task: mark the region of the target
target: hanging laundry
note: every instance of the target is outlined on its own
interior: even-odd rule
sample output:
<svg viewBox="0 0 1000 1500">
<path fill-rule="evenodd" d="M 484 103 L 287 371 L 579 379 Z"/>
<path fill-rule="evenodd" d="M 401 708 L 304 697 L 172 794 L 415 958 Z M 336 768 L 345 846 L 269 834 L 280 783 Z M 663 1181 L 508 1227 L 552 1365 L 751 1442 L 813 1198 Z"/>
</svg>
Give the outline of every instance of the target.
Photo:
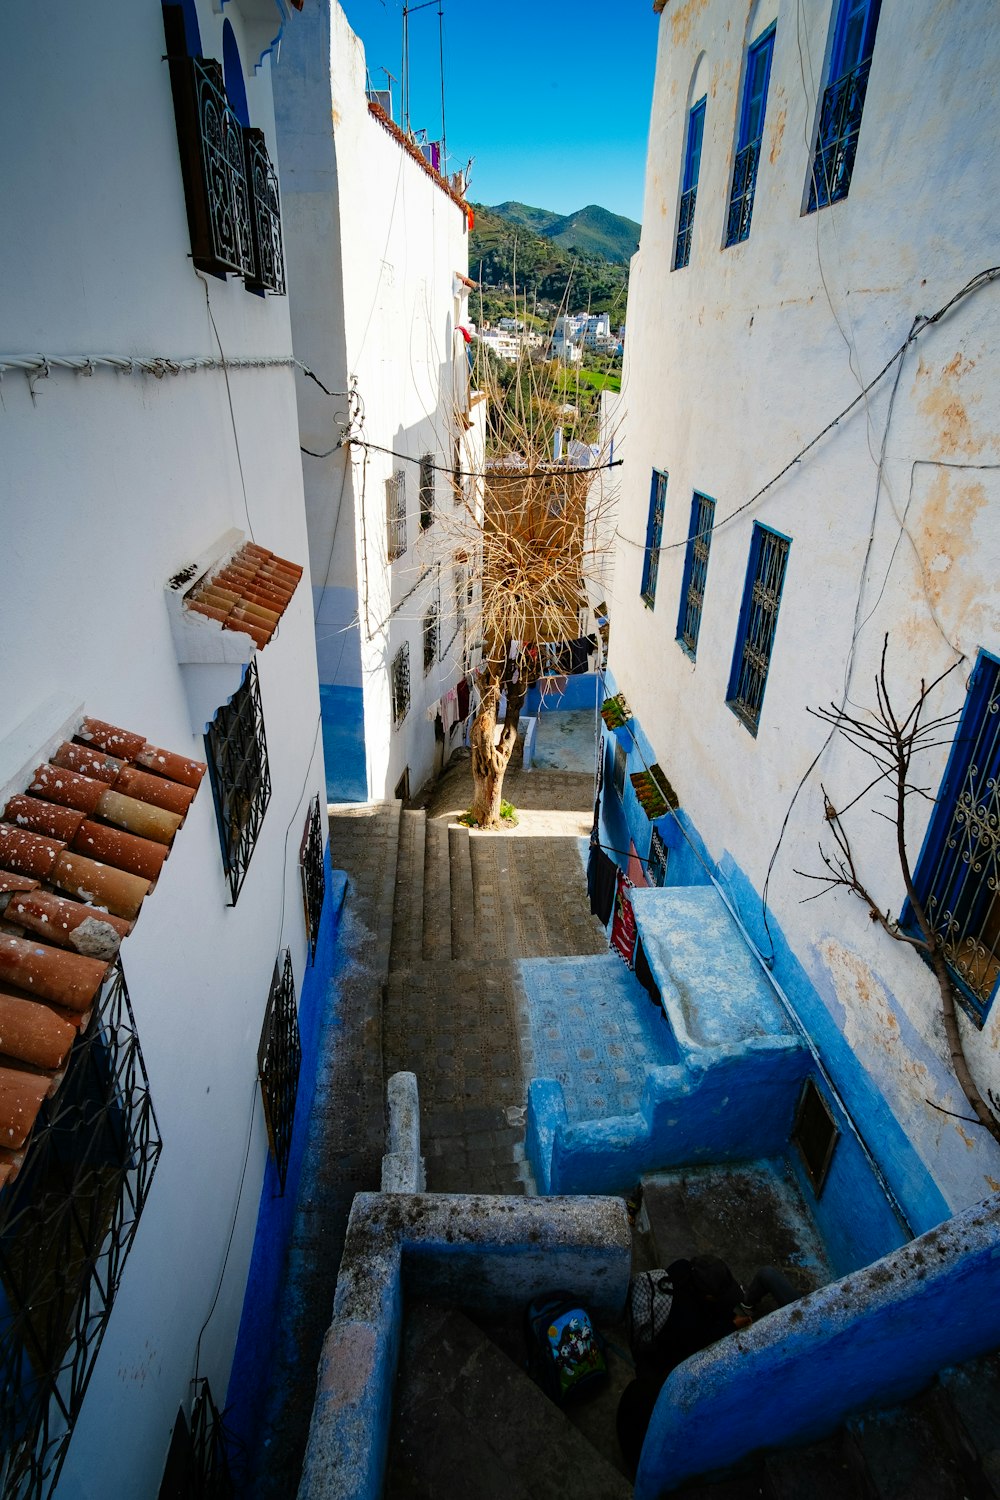
<svg viewBox="0 0 1000 1500">
<path fill-rule="evenodd" d="M 451 734 L 456 725 L 460 720 L 457 690 L 449 689 L 444 695 L 441 701 L 441 711 L 443 723 L 444 735 L 446 742 L 450 741 Z"/>
<path fill-rule="evenodd" d="M 633 957 L 637 933 L 635 917 L 629 894 L 633 884 L 628 877 L 619 870 L 617 876 L 614 904 L 614 912 L 610 940 L 610 946 L 617 951 L 629 969 L 633 968 Z"/>
<path fill-rule="evenodd" d="M 468 717 L 470 706 L 470 688 L 468 678 L 461 678 L 458 683 L 456 689 L 459 715 L 463 720 Z"/>
<path fill-rule="evenodd" d="M 627 869 L 628 876 L 633 886 L 644 887 L 649 885 L 643 864 L 638 854 L 633 841 L 629 840 L 629 857 Z"/>
<path fill-rule="evenodd" d="M 617 873 L 617 865 L 604 853 L 598 842 L 592 842 L 590 847 L 587 877 L 591 911 L 606 926 L 613 907 Z"/>
</svg>

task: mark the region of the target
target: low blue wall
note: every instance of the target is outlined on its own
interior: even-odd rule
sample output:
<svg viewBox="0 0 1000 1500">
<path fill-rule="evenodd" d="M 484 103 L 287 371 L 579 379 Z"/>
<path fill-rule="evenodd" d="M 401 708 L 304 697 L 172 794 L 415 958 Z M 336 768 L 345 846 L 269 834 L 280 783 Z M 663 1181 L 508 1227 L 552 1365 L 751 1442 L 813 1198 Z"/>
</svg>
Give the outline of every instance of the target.
<svg viewBox="0 0 1000 1500">
<path fill-rule="evenodd" d="M 542 705 L 541 712 L 598 709 L 603 701 L 604 691 L 601 680 L 595 673 L 581 673 L 558 679 L 566 685 L 558 692 L 552 690 L 553 679 L 542 679 L 528 690 L 522 712 L 527 715 L 536 715 Z"/>
<path fill-rule="evenodd" d="M 636 1500 L 658 1500 L 696 1477 L 724 1472 L 758 1450 L 815 1441 L 835 1431 L 849 1415 L 877 1406 L 891 1406 L 919 1392 L 943 1367 L 963 1363 L 1000 1345 L 1000 1300 L 997 1296 L 997 1267 L 1000 1262 L 1000 1195 L 995 1195 L 847 1279 L 833 1283 L 764 1318 L 744 1332 L 733 1334 L 680 1365 L 663 1385 L 644 1444 L 634 1489 Z"/>
<path fill-rule="evenodd" d="M 284 1195 L 272 1154 L 268 1154 L 259 1201 L 258 1216 L 238 1336 L 229 1380 L 226 1426 L 234 1441 L 234 1451 L 242 1444 L 250 1445 L 257 1431 L 263 1411 L 280 1294 L 290 1240 L 316 1084 L 319 1042 L 324 1016 L 333 1002 L 338 929 L 347 889 L 347 875 L 331 869 L 329 844 L 324 857 L 326 884 L 315 962 L 304 971 L 299 1000 L 299 1025 L 302 1054 L 294 1122 Z"/>
<path fill-rule="evenodd" d="M 526 1150 L 540 1189 L 554 1193 L 626 1193 L 645 1172 L 679 1166 L 753 1160 L 785 1153 L 801 1086 L 812 1059 L 798 1046 L 770 1041 L 729 1051 L 721 1048 L 687 1059 L 686 1064 L 649 1070 L 640 1109 L 636 1114 L 569 1124 L 559 1083 L 537 1079 L 529 1087 Z"/>
</svg>

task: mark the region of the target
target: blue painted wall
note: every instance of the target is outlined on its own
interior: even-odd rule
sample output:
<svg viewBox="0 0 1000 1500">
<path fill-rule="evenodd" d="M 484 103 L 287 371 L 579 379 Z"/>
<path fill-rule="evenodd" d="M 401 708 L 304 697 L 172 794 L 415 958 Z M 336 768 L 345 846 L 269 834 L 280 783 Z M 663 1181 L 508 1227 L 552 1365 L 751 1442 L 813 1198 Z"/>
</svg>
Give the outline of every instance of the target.
<svg viewBox="0 0 1000 1500">
<path fill-rule="evenodd" d="M 365 750 L 363 693 L 361 687 L 319 684 L 321 710 L 327 797 L 329 802 L 363 802 L 367 800 L 367 766 Z"/>
<path fill-rule="evenodd" d="M 333 1002 L 338 927 L 347 890 L 347 878 L 343 871 L 331 871 L 329 845 L 325 855 L 326 888 L 315 961 L 303 974 L 299 1003 L 299 1024 L 302 1055 L 291 1148 L 283 1196 L 273 1157 L 268 1155 L 259 1201 L 257 1223 L 239 1332 L 231 1370 L 226 1405 L 226 1425 L 237 1450 L 240 1444 L 250 1445 L 261 1420 L 278 1307 L 316 1085 L 319 1040 L 324 1016 Z"/>
</svg>

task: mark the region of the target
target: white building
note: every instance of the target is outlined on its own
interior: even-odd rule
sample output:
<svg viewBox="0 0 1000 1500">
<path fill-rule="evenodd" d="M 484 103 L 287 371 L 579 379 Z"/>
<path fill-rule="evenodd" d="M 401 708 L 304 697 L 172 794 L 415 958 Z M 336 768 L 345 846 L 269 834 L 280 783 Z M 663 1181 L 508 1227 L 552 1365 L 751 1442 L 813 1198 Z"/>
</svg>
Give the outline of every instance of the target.
<svg viewBox="0 0 1000 1500">
<path fill-rule="evenodd" d="M 335 395 L 331 397 L 300 371 L 298 383 L 299 414 L 330 797 L 336 799 L 380 798 L 417 789 L 460 740 L 452 717 L 456 691 L 469 659 L 469 577 L 475 561 L 457 541 L 461 520 L 479 505 L 482 440 L 481 412 L 473 406 L 467 352 L 467 206 L 454 186 L 429 166 L 413 143 L 366 94 L 365 53 L 336 2 L 310 6 L 285 35 L 275 86 L 295 353 Z M 437 708 L 442 707 L 445 743 L 435 736 Z"/>
<path fill-rule="evenodd" d="M 294 1074 L 297 1015 L 315 1012 L 330 975 L 329 897 L 313 882 L 305 919 L 302 869 L 323 878 L 325 787 L 289 315 L 275 189 L 270 50 L 287 12 L 267 0 L 124 6 L 103 0 L 8 18 L 0 100 L 5 159 L 0 428 L 5 579 L 0 605 L 0 965 L 4 1147 L 0 1157 L 0 1363 L 4 1388 L 0 1493 L 46 1496 L 72 1497 L 156 1495 L 172 1442 L 231 1398 L 244 1415 L 263 1372 L 252 1364 L 256 1338 L 266 1343 L 309 1101 L 309 1058 L 303 1060 L 294 1116 L 265 1087 L 280 1042 Z M 232 1372 L 245 1295 L 252 1330 Z M 124 930 L 120 970 L 108 964 Z M 254 1240 L 257 1277 L 246 1289 Z"/>
<path fill-rule="evenodd" d="M 874 767 L 810 710 L 833 703 L 870 722 L 884 637 L 892 704 L 907 715 L 925 683 L 954 668 L 931 696 L 927 715 L 954 715 L 914 765 L 913 779 L 934 797 L 907 800 L 906 848 L 918 892 L 945 937 L 963 1046 L 980 1093 L 1000 1093 L 996 803 L 1000 682 L 1000 441 L 996 405 L 1000 316 L 993 182 L 1000 34 L 986 0 L 957 9 L 861 0 L 757 0 L 747 8 L 709 0 L 698 11 L 662 0 L 641 248 L 632 265 L 625 377 L 628 443 L 612 608 L 611 673 L 637 718 L 627 770 L 658 760 L 680 796 L 681 813 L 656 820 L 658 880 L 681 885 L 717 877 L 820 1050 L 841 1097 L 912 1229 L 926 1228 L 998 1188 L 1000 1147 L 977 1122 L 950 1065 L 933 971 L 843 889 L 804 905 L 820 888 L 804 876 L 826 873 L 817 846 L 835 854 L 825 797 L 843 813 L 857 869 L 881 914 L 915 932 L 882 785 L 862 796 Z M 624 777 L 604 789 L 607 842 L 646 855 L 654 833 Z M 826 1191 L 848 1227 L 863 1201 L 847 1178 Z"/>
</svg>

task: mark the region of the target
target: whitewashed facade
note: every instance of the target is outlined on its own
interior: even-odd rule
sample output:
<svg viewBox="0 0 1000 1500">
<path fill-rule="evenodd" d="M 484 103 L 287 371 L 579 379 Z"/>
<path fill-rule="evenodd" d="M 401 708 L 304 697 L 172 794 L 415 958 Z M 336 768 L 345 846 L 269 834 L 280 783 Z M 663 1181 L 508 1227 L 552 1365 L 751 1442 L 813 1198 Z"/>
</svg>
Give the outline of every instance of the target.
<svg viewBox="0 0 1000 1500">
<path fill-rule="evenodd" d="M 856 897 L 842 891 L 802 905 L 818 888 L 797 872 L 824 873 L 816 845 L 831 846 L 822 791 L 844 809 L 871 780 L 872 765 L 807 710 L 843 701 L 862 717 L 873 705 L 884 636 L 893 703 L 906 714 L 926 681 L 959 664 L 933 696 L 928 711 L 954 714 L 973 703 L 959 739 L 994 721 L 994 710 L 972 702 L 994 680 L 1000 651 L 1000 440 L 996 403 L 1000 286 L 981 274 L 997 262 L 993 150 L 1000 122 L 996 85 L 1000 42 L 993 6 L 916 4 L 765 0 L 738 9 L 729 0 L 665 1 L 661 13 L 641 245 L 632 267 L 623 389 L 624 453 L 609 665 L 655 756 L 678 791 L 688 839 L 669 816 L 656 824 L 669 844 L 668 884 L 701 862 L 720 880 L 822 1050 L 869 1146 L 914 1224 L 933 1222 L 998 1188 L 1000 1148 L 976 1123 L 948 1063 L 936 980 L 918 956 L 883 932 Z M 825 94 L 851 59 L 851 21 L 870 30 L 856 53 L 867 79 L 852 175 L 833 151 L 831 202 L 809 209 Z M 875 791 L 844 816 L 860 873 L 882 911 L 898 919 L 907 899 L 886 806 Z M 968 894 L 957 923 L 995 977 L 996 791 L 990 770 L 973 791 L 978 915 Z M 766 691 L 748 710 L 738 679 L 755 558 L 775 546 L 785 571 L 776 621 L 761 651 Z M 980 966 L 980 992 L 958 1018 L 978 1089 L 1000 1092 L 1000 1007 Z M 690 593 L 692 505 L 699 494 L 715 507 L 701 513 L 709 555 L 697 599 Z M 956 730 L 951 725 L 914 770 L 914 779 L 937 797 Z M 908 805 L 907 850 L 916 866 L 933 808 L 917 796 Z M 626 781 L 624 816 L 644 856 L 651 826 L 632 806 Z M 739 151 L 756 159 L 752 202 L 741 191 Z M 696 639 L 683 642 L 682 602 L 693 607 Z M 666 496 L 659 537 L 651 493 Z M 769 934 L 760 915 L 766 882 Z"/>
<path fill-rule="evenodd" d="M 458 494 L 452 473 L 479 473 L 482 466 L 482 408 L 472 406 L 467 353 L 467 210 L 455 187 L 425 166 L 384 112 L 369 108 L 364 50 L 336 2 L 309 6 L 285 40 L 275 81 L 295 354 L 338 394 L 333 401 L 300 371 L 297 385 L 309 538 L 331 798 L 380 798 L 420 786 L 441 764 L 442 748 L 435 736 L 433 707 L 454 687 L 469 656 L 468 599 L 455 575 L 475 567 L 470 554 L 466 506 L 480 505 L 477 480 L 461 478 Z"/>
<path fill-rule="evenodd" d="M 311 799 L 326 800 L 309 579 L 306 571 L 266 646 L 203 617 L 202 654 L 184 657 L 171 629 L 170 585 L 199 560 L 246 539 L 304 566 L 308 561 L 287 297 L 253 295 L 239 278 L 195 273 L 161 6 L 98 3 L 21 9 L 6 28 L 0 100 L 5 159 L 0 412 L 0 488 L 5 580 L 1 598 L 0 762 L 12 775 L 14 730 L 33 718 L 37 746 L 20 744 L 29 759 L 81 709 L 202 762 L 206 720 L 238 690 L 247 657 L 256 659 L 271 790 L 236 903 L 226 879 L 212 789 L 207 775 L 121 954 L 163 1148 L 58 1484 L 60 1498 L 157 1494 L 178 1409 L 190 1415 L 194 1377 L 207 1378 L 220 1408 L 226 1398 L 269 1152 L 258 1081 L 258 1045 L 275 962 L 288 949 L 300 1003 L 318 971 L 309 963 L 299 865 L 300 842 Z M 294 17 L 270 0 L 188 0 L 185 52 L 226 61 L 225 84 L 276 157 L 268 46 Z M 162 361 L 151 374 L 127 360 Z"/>
</svg>

